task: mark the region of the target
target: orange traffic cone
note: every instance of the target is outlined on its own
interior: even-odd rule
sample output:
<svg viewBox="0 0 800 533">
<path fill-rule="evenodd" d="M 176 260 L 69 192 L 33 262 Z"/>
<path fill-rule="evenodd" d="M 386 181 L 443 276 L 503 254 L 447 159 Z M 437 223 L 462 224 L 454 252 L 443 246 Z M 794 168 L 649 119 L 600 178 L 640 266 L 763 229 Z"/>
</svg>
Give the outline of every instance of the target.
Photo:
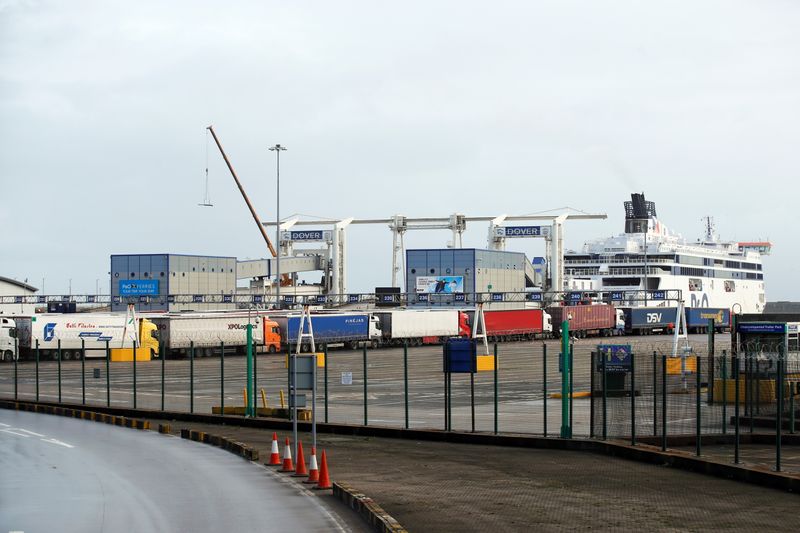
<svg viewBox="0 0 800 533">
<path fill-rule="evenodd" d="M 278 442 L 276 433 L 273 433 L 273 437 L 271 447 L 271 452 L 269 461 L 266 465 L 277 466 L 281 466 L 281 458 L 280 458 Z"/>
<path fill-rule="evenodd" d="M 302 482 L 306 483 L 313 484 L 318 483 L 319 479 L 319 472 L 316 457 L 316 450 L 313 446 L 311 450 L 311 455 L 309 463 L 309 472 L 308 479 Z"/>
<path fill-rule="evenodd" d="M 326 452 L 323 450 L 321 458 L 321 467 L 319 476 L 319 480 L 318 484 L 313 488 L 317 489 L 331 489 L 332 485 L 330 479 L 327 465 Z"/>
<path fill-rule="evenodd" d="M 295 474 L 293 474 L 293 477 L 306 477 L 308 474 L 305 463 L 302 446 L 302 442 L 298 440 L 297 451 L 297 462 Z"/>
<path fill-rule="evenodd" d="M 279 472 L 293 472 L 295 469 L 293 464 L 290 445 L 288 436 L 285 440 L 285 448 L 283 458 L 283 464 L 282 468 Z"/>
</svg>

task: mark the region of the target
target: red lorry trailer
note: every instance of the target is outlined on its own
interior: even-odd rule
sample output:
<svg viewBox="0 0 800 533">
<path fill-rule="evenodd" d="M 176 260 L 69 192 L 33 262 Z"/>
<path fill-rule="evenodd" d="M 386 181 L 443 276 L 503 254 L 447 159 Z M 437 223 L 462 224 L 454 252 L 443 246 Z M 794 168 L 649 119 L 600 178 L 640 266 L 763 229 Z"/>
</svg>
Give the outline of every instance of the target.
<svg viewBox="0 0 800 533">
<path fill-rule="evenodd" d="M 552 326 L 549 314 L 540 309 L 524 309 L 522 310 L 496 310 L 484 312 L 484 319 L 489 341 L 512 341 L 533 339 L 537 337 L 549 337 L 552 333 Z M 468 316 L 469 334 L 474 326 L 474 311 L 462 311 L 464 315 Z"/>
<path fill-rule="evenodd" d="M 569 317 L 569 332 L 577 338 L 584 338 L 588 336 L 611 336 L 616 333 L 617 319 L 617 312 L 615 307 L 607 304 L 597 305 L 557 306 L 546 308 L 552 317 L 554 335 L 561 337 L 561 326 L 563 321 Z"/>
</svg>

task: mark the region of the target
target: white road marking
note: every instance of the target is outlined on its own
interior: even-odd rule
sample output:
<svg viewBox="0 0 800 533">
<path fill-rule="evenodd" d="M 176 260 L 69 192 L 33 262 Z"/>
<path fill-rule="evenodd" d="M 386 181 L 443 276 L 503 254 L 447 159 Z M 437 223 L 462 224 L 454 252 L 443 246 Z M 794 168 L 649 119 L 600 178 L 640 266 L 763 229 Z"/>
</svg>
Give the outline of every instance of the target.
<svg viewBox="0 0 800 533">
<path fill-rule="evenodd" d="M 0 426 L 6 427 L 10 427 L 10 425 L 9 424 L 1 423 L 0 422 Z"/>
<path fill-rule="evenodd" d="M 14 428 L 17 429 L 19 431 L 35 436 L 40 437 L 45 437 L 45 435 L 33 432 L 25 429 L 19 428 Z"/>
<path fill-rule="evenodd" d="M 12 429 L 2 429 L 4 430 L 0 430 L 0 432 L 11 434 L 27 438 L 30 436 L 28 435 L 23 433 L 19 433 L 15 431 Z"/>
<path fill-rule="evenodd" d="M 54 438 L 50 438 L 52 439 L 40 439 L 41 441 L 62 446 L 69 448 L 74 448 L 74 446 L 56 439 Z"/>
</svg>

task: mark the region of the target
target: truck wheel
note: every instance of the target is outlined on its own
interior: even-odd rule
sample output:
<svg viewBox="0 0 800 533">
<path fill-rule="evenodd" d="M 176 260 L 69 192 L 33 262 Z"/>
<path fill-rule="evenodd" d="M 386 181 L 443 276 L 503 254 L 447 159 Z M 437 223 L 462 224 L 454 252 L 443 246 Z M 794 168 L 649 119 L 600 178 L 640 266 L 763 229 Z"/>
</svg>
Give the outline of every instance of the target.
<svg viewBox="0 0 800 533">
<path fill-rule="evenodd" d="M 72 352 L 68 350 L 64 350 L 66 351 L 62 351 L 62 361 L 68 361 L 72 360 Z"/>
<path fill-rule="evenodd" d="M 277 352 L 275 345 L 270 345 L 268 349 L 268 353 L 273 354 Z"/>
<path fill-rule="evenodd" d="M 11 351 L 5 351 L 3 355 L 3 361 L 7 362 L 11 362 L 13 359 L 13 352 Z"/>
</svg>

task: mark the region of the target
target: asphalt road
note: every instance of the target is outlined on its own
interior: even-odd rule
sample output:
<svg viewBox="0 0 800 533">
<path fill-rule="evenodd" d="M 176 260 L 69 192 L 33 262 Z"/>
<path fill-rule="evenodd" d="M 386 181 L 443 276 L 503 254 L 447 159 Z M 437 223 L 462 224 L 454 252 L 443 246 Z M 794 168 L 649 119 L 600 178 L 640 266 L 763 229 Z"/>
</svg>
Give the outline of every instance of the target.
<svg viewBox="0 0 800 533">
<path fill-rule="evenodd" d="M 278 474 L 213 447 L 168 436 L 61 417 L 0 410 L 0 531 L 59 531 L 63 532 L 126 531 L 202 532 L 235 531 L 351 531 L 317 499 L 281 481 Z"/>
<path fill-rule="evenodd" d="M 549 396 L 561 388 L 558 356 L 560 346 L 557 340 L 526 342 L 507 342 L 498 344 L 498 431 L 553 435 L 561 423 L 561 401 Z M 197 357 L 192 365 L 186 359 L 136 363 L 136 407 L 160 410 L 162 403 L 162 369 L 164 373 L 164 408 L 168 410 L 207 413 L 224 398 L 225 406 L 242 406 L 246 362 L 243 356 L 227 355 L 222 363 L 218 357 Z M 637 386 L 642 394 L 637 399 L 637 426 L 641 434 L 652 434 L 655 429 L 653 423 L 661 415 L 654 410 L 651 373 L 653 351 L 662 354 L 671 351 L 673 337 L 656 335 L 643 337 L 600 338 L 577 340 L 574 345 L 574 391 L 585 392 L 590 388 L 590 353 L 598 343 L 631 343 L 637 354 Z M 441 346 L 423 346 L 408 349 L 408 398 L 409 426 L 413 428 L 444 428 L 444 383 Z M 367 351 L 367 415 L 369 424 L 403 427 L 405 418 L 404 357 L 402 348 L 385 348 Z M 364 354 L 360 351 L 333 349 L 328 354 L 328 421 L 358 424 L 364 423 Z M 108 377 L 105 360 L 87 359 L 83 376 L 86 404 L 133 407 L 133 363 L 110 363 Z M 257 389 L 264 389 L 269 406 L 279 406 L 279 392 L 287 390 L 287 375 L 283 355 L 262 355 L 257 358 Z M 492 431 L 494 426 L 494 388 L 492 371 L 475 374 L 475 428 L 479 431 Z M 694 431 L 694 397 L 691 393 L 670 395 L 668 410 L 668 433 L 690 433 Z M 468 375 L 453 375 L 452 428 L 458 430 L 471 430 L 470 384 Z M 63 361 L 60 366 L 62 402 L 81 403 L 83 399 L 81 365 L 80 361 Z M 39 363 L 39 400 L 58 401 L 59 365 L 51 360 Z M 17 367 L 17 394 L 20 399 L 36 400 L 36 364 L 24 360 Z M 609 435 L 628 435 L 630 406 L 620 398 L 609 403 Z M 590 400 L 577 397 L 573 403 L 573 435 L 589 437 Z M 0 397 L 14 397 L 14 364 L 0 364 Z M 707 432 L 719 433 L 724 413 L 717 407 L 704 405 L 703 425 Z M 318 374 L 319 420 L 325 420 L 324 373 L 321 368 Z M 700 356 L 707 354 L 707 336 L 691 335 L 689 341 Z M 729 347 L 729 335 L 717 335 L 717 354 Z M 670 377 L 669 387 L 677 387 L 679 378 Z M 224 387 L 220 378 L 224 365 Z"/>
</svg>

